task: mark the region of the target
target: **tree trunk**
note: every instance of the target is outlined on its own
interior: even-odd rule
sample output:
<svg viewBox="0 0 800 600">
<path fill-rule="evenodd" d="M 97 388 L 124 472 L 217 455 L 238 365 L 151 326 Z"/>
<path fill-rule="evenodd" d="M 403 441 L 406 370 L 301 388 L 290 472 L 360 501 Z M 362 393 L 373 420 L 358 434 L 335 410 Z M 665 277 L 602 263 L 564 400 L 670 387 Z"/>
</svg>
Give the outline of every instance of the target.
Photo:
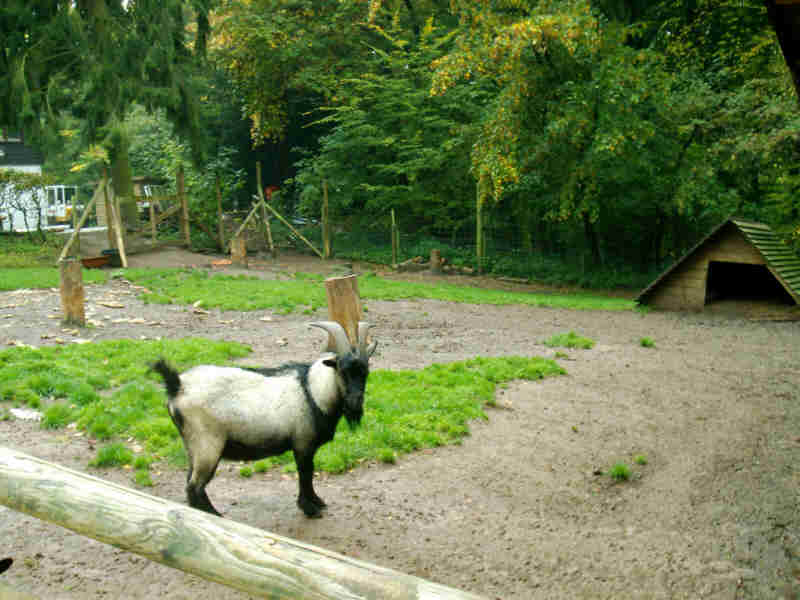
<svg viewBox="0 0 800 600">
<path fill-rule="evenodd" d="M 113 146 L 110 152 L 112 185 L 115 197 L 124 199 L 120 204 L 120 218 L 125 229 L 138 229 L 138 213 L 133 188 L 129 151 L 129 139 L 126 132 L 116 132 L 113 137 Z"/>
<path fill-rule="evenodd" d="M 590 218 L 588 212 L 582 214 L 584 230 L 586 241 L 589 247 L 593 266 L 598 266 L 602 264 L 602 258 L 600 250 L 599 241 L 596 231 Z"/>
<path fill-rule="evenodd" d="M 769 20 L 773 27 L 786 62 L 791 73 L 797 97 L 800 103 L 800 45 L 798 41 L 800 37 L 800 3 L 777 0 L 765 0 Z"/>
</svg>

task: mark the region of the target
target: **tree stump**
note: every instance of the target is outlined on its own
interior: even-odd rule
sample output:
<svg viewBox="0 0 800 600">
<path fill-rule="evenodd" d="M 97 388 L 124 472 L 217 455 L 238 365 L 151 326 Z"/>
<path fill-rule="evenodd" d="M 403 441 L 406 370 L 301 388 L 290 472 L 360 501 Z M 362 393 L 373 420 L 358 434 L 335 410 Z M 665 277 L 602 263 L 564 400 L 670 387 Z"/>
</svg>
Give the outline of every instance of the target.
<svg viewBox="0 0 800 600">
<path fill-rule="evenodd" d="M 431 273 L 436 274 L 442 274 L 442 262 L 440 250 L 436 249 L 432 249 L 430 253 L 430 269 Z"/>
<path fill-rule="evenodd" d="M 329 319 L 338 323 L 343 327 L 351 344 L 355 346 L 358 342 L 358 324 L 362 316 L 362 312 L 356 274 L 342 277 L 332 277 L 325 280 L 326 291 L 329 315 Z M 334 339 L 329 335 L 328 350 L 335 348 Z"/>
<path fill-rule="evenodd" d="M 232 264 L 244 268 L 248 268 L 248 262 L 245 236 L 241 235 L 234 237 L 231 241 L 231 256 Z"/>
<path fill-rule="evenodd" d="M 85 326 L 84 289 L 82 278 L 82 266 L 80 260 L 73 258 L 69 258 L 60 261 L 60 293 L 64 324 L 81 326 Z"/>
</svg>

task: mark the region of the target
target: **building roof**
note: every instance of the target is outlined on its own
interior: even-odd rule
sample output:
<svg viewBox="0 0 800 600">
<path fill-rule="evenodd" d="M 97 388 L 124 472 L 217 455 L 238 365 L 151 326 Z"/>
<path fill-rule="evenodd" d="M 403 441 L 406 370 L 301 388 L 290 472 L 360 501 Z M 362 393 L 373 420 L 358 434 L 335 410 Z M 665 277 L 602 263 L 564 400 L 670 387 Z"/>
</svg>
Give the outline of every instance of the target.
<svg viewBox="0 0 800 600">
<path fill-rule="evenodd" d="M 2 140 L 0 143 L 0 168 L 7 167 L 34 166 L 40 166 L 43 162 L 43 155 L 36 149 L 26 145 L 19 141 L 14 141 Z"/>
<path fill-rule="evenodd" d="M 643 302 L 658 285 L 683 262 L 705 244 L 726 225 L 731 224 L 755 247 L 764 259 L 770 270 L 796 302 L 800 303 L 800 259 L 786 243 L 766 224 L 757 222 L 740 219 L 729 218 L 718 225 L 694 246 L 660 275 L 636 297 L 637 302 Z"/>
</svg>

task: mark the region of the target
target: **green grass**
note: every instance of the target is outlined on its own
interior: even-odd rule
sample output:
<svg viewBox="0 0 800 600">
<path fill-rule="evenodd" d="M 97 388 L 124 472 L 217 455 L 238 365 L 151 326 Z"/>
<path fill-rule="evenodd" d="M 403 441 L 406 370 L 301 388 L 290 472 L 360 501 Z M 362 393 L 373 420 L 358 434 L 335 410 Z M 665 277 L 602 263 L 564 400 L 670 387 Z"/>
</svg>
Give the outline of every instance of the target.
<svg viewBox="0 0 800 600">
<path fill-rule="evenodd" d="M 624 463 L 619 462 L 612 466 L 608 474 L 614 480 L 618 482 L 626 481 L 631 478 L 632 473 L 630 467 Z"/>
<path fill-rule="evenodd" d="M 560 347 L 584 349 L 591 349 L 595 344 L 594 340 L 578 335 L 573 330 L 567 333 L 557 334 L 548 339 L 543 342 L 547 347 Z"/>
<path fill-rule="evenodd" d="M 37 232 L 32 237 L 26 234 L 16 234 L 2 233 L 0 237 L 0 269 L 13 268 L 41 267 L 48 265 L 54 265 L 67 238 L 47 234 L 43 242 Z"/>
<path fill-rule="evenodd" d="M 20 289 L 50 288 L 59 286 L 60 278 L 59 269 L 55 267 L 36 266 L 38 267 L 14 268 L 6 268 L 0 267 L 0 291 L 8 291 Z M 82 269 L 83 279 L 84 284 L 97 283 L 104 283 L 108 278 L 107 272 L 96 269 Z"/>
<path fill-rule="evenodd" d="M 322 447 L 317 453 L 315 463 L 317 470 L 332 472 L 346 471 L 366 460 L 394 463 L 400 455 L 421 449 L 457 443 L 469 432 L 468 421 L 487 418 L 483 406 L 493 402 L 496 386 L 517 379 L 536 380 L 552 375 L 563 374 L 564 370 L 551 360 L 535 357 L 479 358 L 447 364 L 435 364 L 418 371 L 401 371 L 379 370 L 371 372 L 367 390 L 364 419 L 361 426 L 352 430 L 342 421 L 332 442 Z M 288 473 L 295 469 L 291 452 L 260 461 L 253 466 L 257 472 L 280 464 Z"/>
<path fill-rule="evenodd" d="M 126 465 L 130 465 L 134 460 L 134 453 L 126 446 L 120 442 L 116 442 L 104 446 L 99 449 L 96 458 L 90 461 L 90 466 L 99 467 L 116 467 Z"/>
<path fill-rule="evenodd" d="M 648 337 L 642 337 L 639 342 L 641 346 L 647 348 L 651 348 L 655 346 L 655 343 L 653 339 Z"/>
<path fill-rule="evenodd" d="M 643 466 L 648 464 L 648 460 L 645 455 L 636 455 L 634 458 L 634 463 L 638 465 Z"/>
<path fill-rule="evenodd" d="M 179 436 L 166 411 L 166 396 L 159 377 L 148 370 L 148 362 L 165 355 L 180 371 L 200 363 L 225 364 L 233 358 L 244 356 L 250 350 L 238 344 L 199 339 L 152 341 L 116 340 L 91 344 L 0 350 L 0 397 L 7 402 L 18 402 L 20 398 L 48 399 L 42 426 L 55 429 L 74 423 L 93 438 L 112 444 L 101 449 L 92 465 L 132 464 L 136 472 L 147 471 L 153 461 L 162 460 L 184 467 L 187 459 Z M 565 372 L 552 360 L 535 357 L 478 358 L 449 364 L 435 364 L 418 371 L 373 370 L 369 378 L 363 424 L 352 431 L 342 420 L 335 440 L 317 452 L 316 468 L 330 472 L 342 472 L 368 459 L 391 463 L 400 455 L 423 448 L 459 442 L 468 432 L 469 420 L 485 418 L 484 406 L 493 402 L 496 387 L 517 379 L 535 380 Z M 289 453 L 259 461 L 241 475 L 248 476 L 283 464 L 286 470 L 294 470 L 293 455 Z M 141 446 L 141 452 L 129 456 L 120 449 L 122 439 Z"/>
<path fill-rule="evenodd" d="M 159 269 L 129 269 L 124 272 L 125 277 L 149 290 L 142 298 L 147 302 L 186 305 L 201 301 L 204 307 L 243 311 L 269 309 L 285 313 L 297 310 L 312 311 L 325 306 L 327 301 L 322 276 L 298 273 L 293 280 L 271 281 L 245 275 L 221 275 L 199 270 Z M 443 284 L 437 285 L 425 283 L 387 280 L 371 274 L 359 277 L 359 290 L 362 300 L 428 299 L 464 303 L 506 305 L 513 304 L 587 310 L 632 310 L 636 304 L 631 300 L 584 294 L 534 294 Z"/>
</svg>

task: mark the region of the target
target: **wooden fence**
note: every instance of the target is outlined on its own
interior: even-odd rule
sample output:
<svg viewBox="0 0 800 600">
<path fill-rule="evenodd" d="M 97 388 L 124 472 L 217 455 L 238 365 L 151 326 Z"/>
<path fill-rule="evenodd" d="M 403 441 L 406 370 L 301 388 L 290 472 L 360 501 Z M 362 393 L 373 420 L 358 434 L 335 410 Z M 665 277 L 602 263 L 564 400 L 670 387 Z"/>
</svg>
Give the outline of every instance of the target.
<svg viewBox="0 0 800 600">
<path fill-rule="evenodd" d="M 284 600 L 480 600 L 479 596 L 361 561 L 212 515 L 50 463 L 11 449 L 0 447 L 0 504 L 161 563 L 246 592 L 256 597 Z M 13 548 L 1 548 L 5 552 L 13 552 Z"/>
</svg>

